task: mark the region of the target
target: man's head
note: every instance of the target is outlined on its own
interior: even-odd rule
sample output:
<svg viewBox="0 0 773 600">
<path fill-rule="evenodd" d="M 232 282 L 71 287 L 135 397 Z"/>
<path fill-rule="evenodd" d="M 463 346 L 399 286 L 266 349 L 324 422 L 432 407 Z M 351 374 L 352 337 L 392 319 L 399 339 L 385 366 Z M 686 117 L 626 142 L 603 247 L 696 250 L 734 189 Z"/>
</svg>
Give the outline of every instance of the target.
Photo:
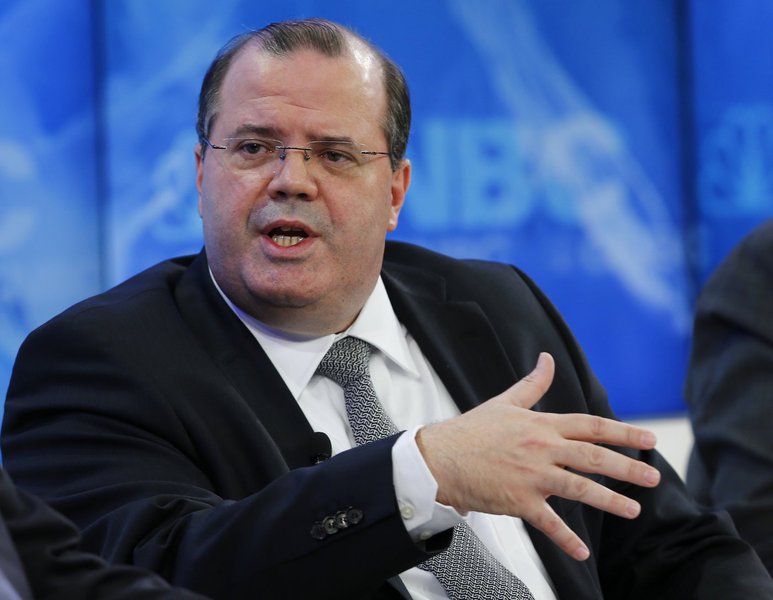
<svg viewBox="0 0 773 600">
<path fill-rule="evenodd" d="M 401 69 L 383 52 L 347 28 L 332 22 L 320 19 L 310 19 L 299 21 L 288 21 L 273 23 L 259 30 L 252 31 L 236 36 L 223 46 L 209 68 L 203 80 L 200 93 L 196 128 L 200 144 L 208 138 L 213 119 L 217 116 L 220 90 L 224 78 L 234 57 L 247 45 L 254 44 L 266 52 L 280 57 L 301 49 L 311 49 L 330 57 L 340 57 L 348 51 L 347 39 L 356 39 L 370 49 L 381 65 L 384 85 L 387 97 L 387 107 L 382 125 L 388 144 L 393 168 L 397 168 L 404 157 L 409 135 L 411 120 L 411 109 L 408 87 Z"/>
<path fill-rule="evenodd" d="M 200 141 L 196 148 L 197 184 L 208 259 L 217 283 L 237 306 L 268 325 L 298 335 L 320 335 L 345 329 L 357 315 L 374 286 L 381 267 L 386 233 L 395 229 L 410 178 L 410 164 L 403 159 L 410 117 L 407 91 L 400 70 L 380 52 L 348 30 L 327 21 L 313 20 L 274 24 L 231 41 L 216 58 L 203 81 L 197 127 Z"/>
</svg>

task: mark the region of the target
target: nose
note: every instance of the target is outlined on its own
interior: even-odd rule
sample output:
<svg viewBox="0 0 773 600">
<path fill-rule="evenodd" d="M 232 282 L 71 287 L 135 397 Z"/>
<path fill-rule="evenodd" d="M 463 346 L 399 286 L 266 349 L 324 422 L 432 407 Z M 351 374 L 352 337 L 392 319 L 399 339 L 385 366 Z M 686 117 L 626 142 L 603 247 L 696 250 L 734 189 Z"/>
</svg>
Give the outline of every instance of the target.
<svg viewBox="0 0 773 600">
<path fill-rule="evenodd" d="M 285 147 L 282 152 L 274 163 L 274 170 L 268 185 L 268 192 L 273 199 L 296 198 L 311 200 L 316 196 L 317 188 L 317 183 L 310 170 L 311 161 L 306 158 L 308 154 L 305 148 Z"/>
</svg>

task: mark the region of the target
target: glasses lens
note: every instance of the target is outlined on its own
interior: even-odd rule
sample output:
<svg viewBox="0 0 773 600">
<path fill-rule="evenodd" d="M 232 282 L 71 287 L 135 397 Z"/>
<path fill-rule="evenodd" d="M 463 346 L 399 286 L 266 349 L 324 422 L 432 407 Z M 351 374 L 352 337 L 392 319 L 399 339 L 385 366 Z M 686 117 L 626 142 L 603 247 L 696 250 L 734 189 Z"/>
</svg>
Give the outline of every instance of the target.
<svg viewBox="0 0 773 600">
<path fill-rule="evenodd" d="M 255 138 L 232 138 L 225 140 L 224 144 L 226 148 L 224 151 L 225 158 L 230 168 L 236 171 L 246 171 L 260 169 L 266 166 L 277 158 L 277 153 L 276 149 L 280 142 L 273 140 L 266 140 Z"/>
<path fill-rule="evenodd" d="M 213 146 L 227 167 L 236 173 L 263 173 L 270 169 L 276 170 L 276 160 L 286 160 L 290 152 L 297 151 L 301 152 L 306 160 L 307 168 L 319 175 L 329 174 L 334 175 L 346 172 L 350 175 L 358 171 L 357 167 L 361 166 L 381 152 L 365 152 L 360 144 L 348 141 L 333 140 L 308 142 L 305 147 L 287 146 L 278 140 L 255 138 L 228 138 Z"/>
<path fill-rule="evenodd" d="M 312 157 L 326 169 L 330 171 L 338 171 L 347 170 L 360 165 L 363 163 L 364 156 L 359 145 L 350 142 L 336 141 L 317 141 L 309 143 L 309 147 L 312 148 Z"/>
</svg>

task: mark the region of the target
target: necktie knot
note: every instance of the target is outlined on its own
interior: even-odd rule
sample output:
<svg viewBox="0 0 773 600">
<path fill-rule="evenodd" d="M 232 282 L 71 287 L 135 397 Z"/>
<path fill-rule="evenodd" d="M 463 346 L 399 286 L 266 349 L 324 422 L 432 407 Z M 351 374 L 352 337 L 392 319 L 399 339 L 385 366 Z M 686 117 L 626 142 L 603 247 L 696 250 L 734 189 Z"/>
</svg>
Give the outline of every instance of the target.
<svg viewBox="0 0 773 600">
<path fill-rule="evenodd" d="M 369 362 L 371 351 L 370 344 L 360 339 L 352 337 L 346 337 L 336 341 L 323 358 L 317 369 L 317 373 L 329 378 L 345 388 L 354 382 L 369 376 Z"/>
<path fill-rule="evenodd" d="M 372 348 L 367 342 L 353 337 L 345 337 L 333 344 L 321 362 L 317 370 L 318 374 L 329 378 L 343 388 L 345 405 L 354 440 L 357 445 L 377 440 L 396 433 L 397 429 L 384 410 L 376 395 L 370 375 L 369 360 Z"/>
</svg>

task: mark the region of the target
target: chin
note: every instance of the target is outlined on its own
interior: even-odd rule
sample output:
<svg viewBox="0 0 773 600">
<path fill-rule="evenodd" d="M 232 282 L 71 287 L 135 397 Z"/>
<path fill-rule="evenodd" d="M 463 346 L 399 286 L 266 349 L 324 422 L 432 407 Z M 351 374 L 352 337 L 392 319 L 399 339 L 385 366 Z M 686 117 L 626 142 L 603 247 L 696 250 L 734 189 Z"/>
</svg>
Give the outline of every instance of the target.
<svg viewBox="0 0 773 600">
<path fill-rule="evenodd" d="M 313 280 L 305 272 L 286 270 L 282 271 L 274 270 L 270 265 L 244 270 L 241 284 L 244 290 L 250 294 L 257 301 L 278 306 L 297 307 L 304 306 L 329 294 L 328 286 L 320 284 L 319 279 Z"/>
<path fill-rule="evenodd" d="M 314 303 L 320 299 L 304 295 L 298 294 L 297 290 L 283 292 L 281 291 L 273 290 L 267 293 L 256 294 L 261 303 L 278 309 L 283 308 L 304 308 Z"/>
</svg>

